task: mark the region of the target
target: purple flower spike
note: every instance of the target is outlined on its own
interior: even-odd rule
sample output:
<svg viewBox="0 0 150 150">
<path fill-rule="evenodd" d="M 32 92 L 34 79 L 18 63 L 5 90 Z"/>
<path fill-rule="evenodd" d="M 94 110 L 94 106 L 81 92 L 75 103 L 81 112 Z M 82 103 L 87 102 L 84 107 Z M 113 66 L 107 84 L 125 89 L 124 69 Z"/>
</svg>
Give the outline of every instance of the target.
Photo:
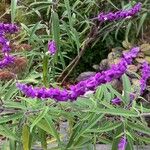
<svg viewBox="0 0 150 150">
<path fill-rule="evenodd" d="M 10 24 L 0 23 L 0 32 L 9 33 L 14 34 L 12 33 L 18 32 L 19 29 L 17 25 L 13 24 Z"/>
<path fill-rule="evenodd" d="M 140 2 L 138 3 L 131 8 L 132 9 L 126 10 L 120 10 L 116 12 L 112 13 L 114 12 L 112 12 L 105 14 L 103 12 L 98 15 L 98 17 L 97 17 L 100 22 L 110 21 L 114 21 L 126 18 L 130 18 L 130 17 L 135 15 L 140 11 L 141 11 L 142 2 L 141 4 Z"/>
<path fill-rule="evenodd" d="M 64 90 L 57 89 L 53 88 L 48 89 L 44 88 L 39 88 L 37 87 L 33 88 L 32 86 L 28 86 L 24 84 L 18 83 L 17 82 L 17 87 L 28 97 L 34 98 L 33 97 L 42 99 L 46 99 L 51 98 L 56 100 L 57 101 L 65 101 L 72 100 L 70 101 L 76 100 L 79 96 L 83 95 L 87 92 L 91 90 L 95 90 L 97 86 L 98 86 L 111 81 L 114 79 L 118 79 L 119 78 L 126 72 L 127 68 L 127 67 L 137 55 L 139 51 L 139 50 L 138 46 L 137 48 L 132 48 L 131 51 L 128 52 L 124 54 L 122 58 L 120 63 L 117 64 L 112 66 L 109 70 L 98 73 L 95 75 L 86 80 L 82 81 L 75 85 L 71 85 L 69 89 L 69 90 L 64 89 Z M 115 104 L 120 104 L 120 102 L 118 99 L 111 101 Z M 50 45 L 51 47 L 51 44 Z"/>
<path fill-rule="evenodd" d="M 0 69 L 1 69 L 9 65 L 10 63 L 11 65 L 14 61 L 14 57 L 9 55 L 6 55 L 3 60 L 0 61 Z"/>
<path fill-rule="evenodd" d="M 140 87 L 141 89 L 140 94 L 144 94 L 143 93 L 146 88 L 146 85 L 147 81 L 150 77 L 150 65 L 146 62 L 145 61 L 142 65 L 142 69 L 141 72 L 142 76 L 140 80 Z"/>
<path fill-rule="evenodd" d="M 125 136 L 121 138 L 119 143 L 118 146 L 118 150 L 125 150 L 127 142 L 126 137 Z"/>
<path fill-rule="evenodd" d="M 57 49 L 56 48 L 56 44 L 54 40 L 53 41 L 49 41 L 48 44 L 48 50 L 51 55 L 54 55 L 56 53 Z"/>
</svg>

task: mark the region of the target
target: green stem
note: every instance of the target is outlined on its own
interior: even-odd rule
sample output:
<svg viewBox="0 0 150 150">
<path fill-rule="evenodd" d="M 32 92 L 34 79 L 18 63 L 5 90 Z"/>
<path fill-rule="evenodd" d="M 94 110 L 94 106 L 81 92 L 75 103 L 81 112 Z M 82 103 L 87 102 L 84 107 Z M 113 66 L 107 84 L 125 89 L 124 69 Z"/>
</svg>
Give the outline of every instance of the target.
<svg viewBox="0 0 150 150">
<path fill-rule="evenodd" d="M 49 59 L 47 55 L 44 55 L 43 62 L 43 83 L 45 87 L 48 87 L 48 61 Z"/>
</svg>

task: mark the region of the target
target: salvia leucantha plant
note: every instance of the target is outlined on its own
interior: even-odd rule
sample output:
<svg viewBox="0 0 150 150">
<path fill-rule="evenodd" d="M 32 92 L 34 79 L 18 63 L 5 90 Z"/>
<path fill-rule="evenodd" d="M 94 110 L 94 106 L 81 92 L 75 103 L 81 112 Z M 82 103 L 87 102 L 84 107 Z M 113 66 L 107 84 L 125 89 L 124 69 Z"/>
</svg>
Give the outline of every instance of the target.
<svg viewBox="0 0 150 150">
<path fill-rule="evenodd" d="M 11 87 L 7 93 L 2 96 L 2 109 L 6 109 L 0 120 L 0 134 L 8 138 L 2 147 L 2 149 L 20 149 L 29 150 L 35 144 L 36 146 L 36 141 L 40 141 L 43 149 L 49 149 L 48 142 L 50 142 L 50 146 L 53 140 L 55 144 L 53 149 L 61 149 L 65 150 L 80 149 L 91 149 L 98 143 L 112 144 L 112 150 L 130 150 L 134 149 L 133 145 L 149 143 L 150 128 L 148 128 L 144 118 L 148 114 L 149 109 L 144 107 L 137 99 L 140 99 L 147 87 L 148 80 L 150 77 L 150 65 L 146 61 L 141 64 L 141 69 L 140 86 L 138 91 L 133 90 L 129 79 L 125 73 L 126 73 L 128 67 L 134 60 L 140 52 L 140 47 L 133 47 L 127 52 L 123 53 L 122 57 L 119 63 L 114 65 L 109 69 L 105 71 L 99 72 L 90 78 L 80 82 L 67 88 L 53 87 L 48 88 L 44 86 L 42 87 L 37 87 L 30 84 L 20 83 L 20 81 L 16 81 L 16 86 L 24 95 L 14 97 L 11 88 L 15 89 L 14 84 L 8 83 L 5 87 L 9 86 Z M 10 63 L 13 63 L 14 58 L 9 54 L 10 52 L 9 42 L 4 35 L 8 32 L 12 33 L 16 32 L 20 29 L 14 24 L 8 24 L 0 23 L 0 42 L 2 46 L 2 50 L 3 58 L 0 63 L 2 69 Z M 137 3 L 132 8 L 108 13 L 100 13 L 96 19 L 101 23 L 120 20 L 126 18 L 130 18 L 137 15 L 140 11 L 143 3 Z M 122 78 L 123 86 L 123 93 L 121 94 L 112 88 L 112 86 L 108 83 L 115 79 L 119 79 Z M 53 58 L 57 54 L 58 48 L 56 41 L 53 39 L 48 42 L 48 53 Z M 64 139 L 64 135 L 59 132 L 59 127 L 62 122 L 68 122 L 69 125 L 66 131 L 68 133 Z M 93 95 L 88 95 L 89 91 L 92 91 Z M 1 93 L 6 90 L 1 87 Z M 11 108 L 16 108 L 10 113 Z M 51 141 L 51 137 L 55 138 Z"/>
</svg>

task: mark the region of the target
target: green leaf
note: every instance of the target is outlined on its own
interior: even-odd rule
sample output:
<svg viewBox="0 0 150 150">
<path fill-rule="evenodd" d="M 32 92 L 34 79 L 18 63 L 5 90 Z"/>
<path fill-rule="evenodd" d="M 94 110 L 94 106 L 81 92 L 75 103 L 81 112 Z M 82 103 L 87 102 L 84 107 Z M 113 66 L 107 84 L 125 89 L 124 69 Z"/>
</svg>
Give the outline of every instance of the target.
<svg viewBox="0 0 150 150">
<path fill-rule="evenodd" d="M 128 39 L 129 37 L 129 33 L 131 29 L 132 23 L 131 21 L 130 21 L 127 26 L 126 32 L 125 35 L 125 40 L 128 44 L 129 41 Z"/>
<path fill-rule="evenodd" d="M 43 62 L 43 83 L 47 88 L 49 86 L 48 79 L 48 63 L 49 57 L 46 55 L 44 55 Z"/>
<path fill-rule="evenodd" d="M 130 81 L 127 75 L 125 73 L 122 77 L 123 84 L 124 96 L 125 103 L 129 103 L 130 101 L 131 85 Z"/>
<path fill-rule="evenodd" d="M 36 23 L 32 28 L 30 36 L 28 40 L 30 45 L 31 42 L 31 38 L 32 40 L 33 36 L 38 28 L 39 24 L 40 26 L 40 21 Z"/>
<path fill-rule="evenodd" d="M 109 84 L 106 84 L 106 86 L 110 91 L 111 93 L 115 95 L 122 100 L 123 100 L 123 97 L 119 92 L 112 88 L 113 87 Z"/>
<path fill-rule="evenodd" d="M 106 114 L 120 116 L 125 116 L 128 117 L 126 116 L 134 117 L 138 117 L 139 115 L 136 111 L 126 110 L 122 108 L 118 108 L 108 109 L 103 109 L 99 108 L 101 109 L 89 110 L 88 111 L 97 113 L 101 113 Z M 86 109 L 85 112 L 87 111 Z"/>
<path fill-rule="evenodd" d="M 59 135 L 55 127 L 51 117 L 50 115 L 46 114 L 45 117 L 44 117 L 47 123 L 52 135 L 57 139 L 58 143 L 60 143 L 60 140 Z"/>
<path fill-rule="evenodd" d="M 87 123 L 85 128 L 84 126 L 80 132 L 79 132 L 77 137 L 74 139 L 77 139 L 85 133 L 89 131 L 95 124 L 96 126 L 96 123 L 102 119 L 104 115 L 103 114 L 95 115 L 97 114 L 92 114 L 88 117 L 90 117 L 93 119 L 90 119 L 88 123 Z M 86 120 L 88 120 L 87 118 Z M 93 117 L 91 117 L 91 116 L 92 116 Z"/>
<path fill-rule="evenodd" d="M 118 144 L 120 140 L 120 139 L 119 135 L 122 134 L 122 133 L 124 129 L 122 124 L 121 126 L 120 126 L 117 128 L 113 137 L 112 149 L 110 150 L 117 150 L 118 148 Z M 116 137 L 117 137 L 117 138 L 116 139 Z"/>
<path fill-rule="evenodd" d="M 23 124 L 22 133 L 22 138 L 23 150 L 29 150 L 30 136 L 30 130 L 28 125 L 26 123 L 24 126 Z"/>
<path fill-rule="evenodd" d="M 115 129 L 119 127 L 122 123 L 118 122 L 114 123 L 110 122 L 108 122 L 104 125 L 106 126 L 95 128 L 97 129 L 92 129 L 88 130 L 88 132 L 101 133 L 107 132 Z"/>
<path fill-rule="evenodd" d="M 22 118 L 23 114 L 24 113 L 19 113 L 21 112 L 7 116 L 3 117 L 1 117 L 0 122 L 0 124 L 9 122 L 10 121 L 14 121 L 18 119 Z"/>
<path fill-rule="evenodd" d="M 145 20 L 146 20 L 147 14 L 148 13 L 145 13 L 141 16 L 138 28 L 136 32 L 137 32 L 136 36 L 138 37 L 138 36 L 143 25 Z"/>
<path fill-rule="evenodd" d="M 127 125 L 132 129 L 136 131 L 150 135 L 150 128 L 141 124 L 137 122 L 136 123 L 128 122 Z"/>
<path fill-rule="evenodd" d="M 52 120 L 50 119 L 52 118 L 48 115 L 47 117 L 47 113 L 44 118 L 39 121 L 36 125 L 38 127 L 45 131 L 49 134 L 53 136 L 57 139 L 57 140 L 59 144 L 60 139 L 59 138 L 59 134 L 57 132 L 57 130 L 56 130 Z M 32 117 L 28 118 L 30 122 L 32 122 L 33 123 L 35 119 L 33 118 L 35 117 Z"/>
<path fill-rule="evenodd" d="M 43 118 L 44 118 L 44 117 L 47 113 L 49 111 L 49 107 L 45 107 L 43 110 L 33 122 L 30 127 L 30 132 L 32 132 L 32 130 L 37 123 Z"/>
<path fill-rule="evenodd" d="M 14 23 L 15 18 L 16 14 L 17 4 L 17 0 L 11 0 L 11 22 Z"/>
<path fill-rule="evenodd" d="M 11 130 L 7 127 L 3 125 L 0 125 L 0 135 L 2 135 L 7 138 L 9 138 L 16 141 L 20 141 L 19 137 L 15 134 L 11 131 L 13 130 Z"/>
<path fill-rule="evenodd" d="M 65 6 L 67 11 L 69 22 L 70 27 L 72 30 L 73 24 L 71 14 L 71 9 L 70 5 L 69 0 L 64 0 Z"/>
<path fill-rule="evenodd" d="M 60 31 L 59 18 L 57 13 L 53 11 L 52 14 L 52 31 L 54 40 L 56 43 L 57 52 L 54 58 L 56 65 L 58 62 L 58 52 L 60 52 Z"/>
<path fill-rule="evenodd" d="M 4 98 L 5 101 L 9 101 L 13 98 L 11 97 L 15 97 L 17 93 L 18 89 L 16 88 L 16 84 L 12 83 L 14 84 L 12 84 L 9 86 L 9 90 L 5 93 Z"/>
<path fill-rule="evenodd" d="M 15 108 L 25 110 L 28 108 L 21 103 L 23 102 L 16 102 L 10 101 L 6 101 L 5 103 L 4 101 L 4 106 L 7 108 Z"/>
<path fill-rule="evenodd" d="M 38 128 L 38 132 L 40 139 L 42 147 L 44 150 L 47 150 L 47 139 L 46 141 L 47 136 L 45 131 L 40 128 Z"/>
</svg>

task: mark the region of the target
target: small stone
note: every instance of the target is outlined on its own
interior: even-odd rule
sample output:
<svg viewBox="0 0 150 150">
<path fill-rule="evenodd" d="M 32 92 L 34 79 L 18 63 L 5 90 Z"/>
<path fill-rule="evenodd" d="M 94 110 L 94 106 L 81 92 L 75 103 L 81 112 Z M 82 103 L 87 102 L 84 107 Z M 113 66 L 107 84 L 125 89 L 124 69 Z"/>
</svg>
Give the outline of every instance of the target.
<svg viewBox="0 0 150 150">
<path fill-rule="evenodd" d="M 136 73 L 138 69 L 138 67 L 134 65 L 128 65 L 128 69 L 127 70 L 131 72 L 135 72 Z"/>
<path fill-rule="evenodd" d="M 99 65 L 94 65 L 91 67 L 97 71 L 99 70 Z"/>
<path fill-rule="evenodd" d="M 114 79 L 114 80 L 110 82 L 113 88 L 119 92 L 121 93 L 123 89 L 123 87 L 121 81 L 117 80 L 119 79 Z"/>
<path fill-rule="evenodd" d="M 131 80 L 131 82 L 133 86 L 134 91 L 138 92 L 139 94 L 140 92 L 140 80 L 139 79 L 135 79 L 135 78 Z"/>
<path fill-rule="evenodd" d="M 79 82 L 87 79 L 95 75 L 96 73 L 97 72 L 92 72 L 88 71 L 90 72 L 84 72 L 79 75 L 76 80 Z"/>
<path fill-rule="evenodd" d="M 138 67 L 134 65 L 129 65 L 127 69 L 127 73 L 126 71 L 127 75 L 129 75 L 129 77 L 134 78 L 136 78 L 136 74 L 134 74 L 138 71 Z"/>
<path fill-rule="evenodd" d="M 108 61 L 108 59 L 103 59 L 100 64 L 99 67 L 100 72 L 101 71 L 106 70 L 109 68 Z"/>
<path fill-rule="evenodd" d="M 142 44 L 141 47 L 141 51 L 146 55 L 150 56 L 150 44 Z"/>
<path fill-rule="evenodd" d="M 131 43 L 127 42 L 128 41 L 123 41 L 122 44 L 125 49 L 130 49 L 132 47 Z"/>
<path fill-rule="evenodd" d="M 138 63 L 143 64 L 141 63 L 145 62 L 145 59 L 141 58 L 137 58 L 135 59 Z"/>
<path fill-rule="evenodd" d="M 150 65 L 150 56 L 146 56 L 145 59 Z"/>
<path fill-rule="evenodd" d="M 145 57 L 144 53 L 140 52 L 139 54 L 138 52 L 137 58 L 144 58 Z"/>
<path fill-rule="evenodd" d="M 121 58 L 117 58 L 115 59 L 109 60 L 109 63 L 108 61 L 109 67 L 110 67 L 115 64 L 118 64 L 120 62 Z"/>
<path fill-rule="evenodd" d="M 109 53 L 107 58 L 109 59 L 107 60 L 115 59 L 122 56 L 122 50 L 117 50 L 113 52 L 111 52 Z"/>
</svg>

